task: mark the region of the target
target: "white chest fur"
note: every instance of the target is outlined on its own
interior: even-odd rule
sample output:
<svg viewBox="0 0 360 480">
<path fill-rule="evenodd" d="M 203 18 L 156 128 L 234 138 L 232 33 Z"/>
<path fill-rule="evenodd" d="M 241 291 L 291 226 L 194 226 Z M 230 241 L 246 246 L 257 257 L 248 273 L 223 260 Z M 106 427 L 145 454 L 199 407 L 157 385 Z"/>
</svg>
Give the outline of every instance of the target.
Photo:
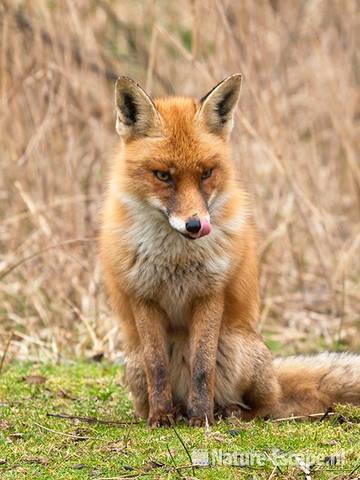
<svg viewBox="0 0 360 480">
<path fill-rule="evenodd" d="M 215 227 L 210 235 L 196 240 L 188 240 L 172 229 L 167 220 L 160 212 L 148 213 L 146 219 L 139 215 L 127 233 L 127 240 L 131 245 L 134 255 L 128 275 L 128 280 L 137 293 L 146 298 L 155 298 L 166 312 L 171 323 L 179 326 L 187 321 L 191 302 L 193 298 L 207 294 L 223 281 L 230 265 L 228 241 L 222 232 Z"/>
</svg>

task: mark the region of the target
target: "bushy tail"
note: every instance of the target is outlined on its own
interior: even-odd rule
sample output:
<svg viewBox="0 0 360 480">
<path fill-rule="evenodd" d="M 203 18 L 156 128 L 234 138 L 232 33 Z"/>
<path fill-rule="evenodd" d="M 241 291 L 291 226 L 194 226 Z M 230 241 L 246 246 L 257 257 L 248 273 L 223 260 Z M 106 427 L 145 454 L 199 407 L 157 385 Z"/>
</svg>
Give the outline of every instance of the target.
<svg viewBox="0 0 360 480">
<path fill-rule="evenodd" d="M 293 415 L 306 415 L 324 412 L 335 403 L 348 403 L 359 406 L 360 402 L 360 356 L 346 353 L 324 353 L 312 356 L 295 356 L 284 358 L 275 358 L 274 366 L 282 391 L 281 399 L 278 411 L 274 412 L 274 417 L 287 417 Z"/>
</svg>

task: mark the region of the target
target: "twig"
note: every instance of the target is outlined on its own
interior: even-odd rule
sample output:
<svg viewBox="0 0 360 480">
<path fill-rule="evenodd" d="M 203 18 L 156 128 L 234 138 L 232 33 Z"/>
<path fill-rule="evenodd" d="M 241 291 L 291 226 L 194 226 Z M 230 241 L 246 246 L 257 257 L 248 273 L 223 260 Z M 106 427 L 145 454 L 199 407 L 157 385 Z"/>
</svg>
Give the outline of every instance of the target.
<svg viewBox="0 0 360 480">
<path fill-rule="evenodd" d="M 193 475 L 195 475 L 195 471 L 194 467 L 192 463 L 192 458 L 190 453 L 186 445 L 181 437 L 177 431 L 174 425 L 172 425 L 172 429 L 173 429 L 176 435 L 184 449 L 191 463 L 192 467 L 192 471 Z"/>
<path fill-rule="evenodd" d="M 180 479 L 182 478 L 181 472 L 179 470 L 177 466 L 174 458 L 172 454 L 168 445 L 167 443 L 166 447 L 168 451 L 170 458 L 178 475 L 179 475 Z"/>
<path fill-rule="evenodd" d="M 336 413 L 329 411 L 325 412 L 306 415 L 302 415 L 296 416 L 286 417 L 275 419 L 274 418 L 273 422 L 279 422 L 292 420 L 311 419 L 318 419 L 322 421 L 324 419 L 330 416 L 336 415 L 334 414 Z"/>
<path fill-rule="evenodd" d="M 333 411 L 332 407 L 329 407 L 324 414 L 319 420 L 321 422 L 327 418 L 329 417 L 330 413 L 333 413 Z"/>
<path fill-rule="evenodd" d="M 69 434 L 55 430 L 51 429 L 40 424 L 36 422 L 33 422 L 33 424 L 46 431 L 64 436 L 71 438 L 75 440 L 87 440 L 91 438 L 92 439 L 97 438 L 95 437 L 82 436 L 71 434 Z"/>
<path fill-rule="evenodd" d="M 109 420 L 103 419 L 99 419 L 95 417 L 81 416 L 74 415 L 61 413 L 55 413 L 47 412 L 47 417 L 70 420 L 77 420 L 85 422 L 91 424 L 102 424 L 112 426 L 120 426 L 118 427 L 128 426 L 132 424 L 138 424 L 141 422 L 137 421 L 127 422 L 123 421 Z"/>
</svg>

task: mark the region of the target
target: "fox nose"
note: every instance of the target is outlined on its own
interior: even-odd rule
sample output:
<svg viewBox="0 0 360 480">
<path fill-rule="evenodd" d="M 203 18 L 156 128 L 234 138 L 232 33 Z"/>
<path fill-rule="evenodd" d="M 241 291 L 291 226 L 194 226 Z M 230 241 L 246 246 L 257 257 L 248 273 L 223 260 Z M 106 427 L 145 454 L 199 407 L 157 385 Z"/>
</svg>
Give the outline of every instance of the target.
<svg viewBox="0 0 360 480">
<path fill-rule="evenodd" d="M 200 220 L 196 218 L 193 218 L 189 220 L 186 222 L 185 228 L 186 226 L 186 231 L 192 234 L 197 234 L 201 229 L 201 222 Z"/>
</svg>

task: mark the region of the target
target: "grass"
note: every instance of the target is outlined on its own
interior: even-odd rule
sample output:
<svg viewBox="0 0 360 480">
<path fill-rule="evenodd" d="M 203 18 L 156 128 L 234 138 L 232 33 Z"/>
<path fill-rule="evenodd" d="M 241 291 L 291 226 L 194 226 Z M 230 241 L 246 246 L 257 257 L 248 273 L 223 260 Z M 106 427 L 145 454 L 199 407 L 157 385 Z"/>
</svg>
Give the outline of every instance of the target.
<svg viewBox="0 0 360 480">
<path fill-rule="evenodd" d="M 322 421 L 261 421 L 242 423 L 235 419 L 219 421 L 209 429 L 192 429 L 180 424 L 174 429 L 148 429 L 144 422 L 134 420 L 131 403 L 123 382 L 123 370 L 121 366 L 105 362 L 97 363 L 91 361 L 58 365 L 52 364 L 12 363 L 3 371 L 0 386 L 0 478 L 5 480 L 16 479 L 98 479 L 117 478 L 162 479 L 185 478 L 214 479 L 260 479 L 279 478 L 290 479 L 305 478 L 305 473 L 298 464 L 285 465 L 278 460 L 279 468 L 275 467 L 275 457 L 290 458 L 292 454 L 311 456 L 314 463 L 311 469 L 311 479 L 341 479 L 360 478 L 360 409 L 339 406 L 334 415 Z M 250 452 L 261 454 L 264 465 L 243 466 L 215 465 L 192 469 L 188 454 L 197 449 L 213 452 L 221 450 L 224 463 L 233 452 Z M 121 421 L 123 425 L 110 425 L 52 417 L 48 413 Z M 330 464 L 335 458 L 337 465 Z"/>
<path fill-rule="evenodd" d="M 114 117 L 114 79 L 121 74 L 133 77 L 153 96 L 175 94 L 201 97 L 229 73 L 243 73 L 242 93 L 232 138 L 234 161 L 254 203 L 254 211 L 259 229 L 262 297 L 261 329 L 282 352 L 295 353 L 337 348 L 360 351 L 360 295 L 360 243 L 359 84 L 359 10 L 357 0 L 289 1 L 185 0 L 179 3 L 162 0 L 90 0 L 86 1 L 20 0 L 0 0 L 0 350 L 4 350 L 10 333 L 14 333 L 7 359 L 56 361 L 77 356 L 88 357 L 100 351 L 113 361 L 121 348 L 117 323 L 106 302 L 97 255 L 96 237 L 107 162 L 111 159 L 117 140 Z"/>
</svg>

